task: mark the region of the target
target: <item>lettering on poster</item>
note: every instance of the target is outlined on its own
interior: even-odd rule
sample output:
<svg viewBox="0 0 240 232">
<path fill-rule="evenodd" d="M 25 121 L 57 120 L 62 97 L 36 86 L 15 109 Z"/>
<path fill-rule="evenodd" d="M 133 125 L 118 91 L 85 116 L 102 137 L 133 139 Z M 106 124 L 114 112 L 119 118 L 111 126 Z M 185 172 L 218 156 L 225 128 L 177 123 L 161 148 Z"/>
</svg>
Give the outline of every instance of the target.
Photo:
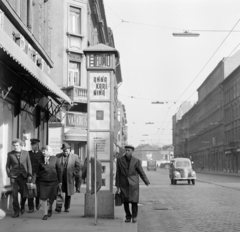
<svg viewBox="0 0 240 232">
<path fill-rule="evenodd" d="M 110 74 L 108 73 L 90 73 L 90 98 L 93 99 L 110 99 Z"/>
<path fill-rule="evenodd" d="M 96 147 L 97 149 L 97 154 L 103 154 L 107 153 L 107 143 L 106 139 L 103 139 L 96 137 L 95 136 L 93 141 L 94 143 L 94 150 L 96 153 Z"/>
<path fill-rule="evenodd" d="M 107 88 L 108 90 L 107 81 L 107 77 L 102 76 L 100 77 L 99 75 L 98 77 L 94 77 L 94 80 L 93 80 L 96 84 L 95 90 L 93 91 L 93 95 L 96 96 L 105 96 L 106 92 Z"/>
</svg>

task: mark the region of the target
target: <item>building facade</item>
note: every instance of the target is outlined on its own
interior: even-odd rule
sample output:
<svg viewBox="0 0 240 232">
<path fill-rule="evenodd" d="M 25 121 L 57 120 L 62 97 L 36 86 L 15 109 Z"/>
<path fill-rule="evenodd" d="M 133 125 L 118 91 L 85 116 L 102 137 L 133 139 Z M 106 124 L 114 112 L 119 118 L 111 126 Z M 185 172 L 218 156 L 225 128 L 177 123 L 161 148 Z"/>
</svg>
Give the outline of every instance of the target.
<svg viewBox="0 0 240 232">
<path fill-rule="evenodd" d="M 12 142 L 13 138 L 20 138 L 23 142 L 23 149 L 27 150 L 31 150 L 30 141 L 31 137 L 41 139 L 40 146 L 48 144 L 48 129 L 49 121 L 54 120 L 58 117 L 63 105 L 65 109 L 71 105 L 71 100 L 64 92 L 60 90 L 50 77 L 53 62 L 51 58 L 51 30 L 50 11 L 52 6 L 50 1 L 39 0 L 35 1 L 29 0 L 0 0 L 0 91 L 1 89 L 0 101 L 0 171 L 3 177 L 3 184 L 8 191 L 10 183 L 5 170 L 7 153 L 12 150 Z"/>
<path fill-rule="evenodd" d="M 225 156 L 225 170 L 228 172 L 240 172 L 240 114 L 240 68 L 238 67 L 234 72 L 229 75 L 229 77 L 222 82 L 223 94 L 223 99 L 224 121 L 224 137 L 225 139 L 224 144 L 225 150 L 224 148 Z"/>
<path fill-rule="evenodd" d="M 83 161 L 86 157 L 87 153 L 87 96 L 88 92 L 87 87 L 87 79 L 86 58 L 83 52 L 86 48 L 99 44 L 104 44 L 111 47 L 115 47 L 112 31 L 108 28 L 106 18 L 103 1 L 89 0 L 52 0 L 52 41 L 57 41 L 51 45 L 52 56 L 55 66 L 52 72 L 51 78 L 69 97 L 73 101 L 73 105 L 66 114 L 62 112 L 61 119 L 51 123 L 49 131 L 49 141 L 54 149 L 54 153 L 61 152 L 61 144 L 65 142 L 69 143 L 73 152 L 81 157 Z M 122 81 L 120 63 L 118 62 L 116 70 L 115 97 L 115 113 L 114 118 L 117 118 L 118 92 L 117 86 Z"/>
<path fill-rule="evenodd" d="M 238 96 L 238 71 L 240 52 L 237 52 L 236 54 L 221 61 L 219 63 L 198 89 L 198 102 L 187 112 L 183 116 L 179 121 L 176 115 L 173 118 L 173 136 L 175 156 L 182 157 L 187 157 L 193 160 L 196 168 L 204 170 L 230 172 L 237 172 L 238 168 L 238 140 L 237 136 L 238 130 Z"/>
<path fill-rule="evenodd" d="M 124 146 L 128 144 L 128 132 L 127 121 L 127 117 L 126 112 L 125 105 L 120 102 L 118 102 L 118 116 L 117 121 L 119 122 L 115 124 L 119 126 L 118 127 L 117 129 L 115 126 L 117 134 L 116 136 L 117 140 L 116 142 L 118 147 L 120 147 L 124 148 Z"/>
</svg>

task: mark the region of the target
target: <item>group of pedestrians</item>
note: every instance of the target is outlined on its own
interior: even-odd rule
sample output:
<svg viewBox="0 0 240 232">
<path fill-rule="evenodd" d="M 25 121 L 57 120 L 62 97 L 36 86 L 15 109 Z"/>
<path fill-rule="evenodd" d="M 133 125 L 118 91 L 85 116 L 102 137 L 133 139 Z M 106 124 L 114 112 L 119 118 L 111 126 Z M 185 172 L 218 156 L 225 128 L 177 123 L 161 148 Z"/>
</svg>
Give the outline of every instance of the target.
<svg viewBox="0 0 240 232">
<path fill-rule="evenodd" d="M 76 192 L 80 192 L 81 180 L 81 172 L 82 166 L 79 157 L 71 152 L 70 144 L 64 143 L 61 148 L 63 152 L 55 156 L 50 146 L 45 146 L 39 151 L 39 144 L 40 140 L 36 139 L 31 139 L 31 144 L 32 150 L 28 152 L 22 149 L 22 141 L 19 139 L 14 139 L 12 143 L 14 150 L 8 153 L 6 168 L 7 174 L 10 179 L 12 188 L 13 206 L 14 213 L 11 218 L 17 218 L 20 214 L 24 214 L 25 210 L 26 199 L 28 198 L 28 205 L 29 209 L 28 213 L 34 213 L 34 198 L 29 196 L 28 192 L 27 183 L 31 183 L 37 187 L 37 196 L 35 196 L 35 206 L 38 211 L 43 206 L 43 220 L 46 220 L 52 216 L 52 207 L 57 195 L 58 190 L 65 193 L 64 208 L 64 212 L 69 212 L 71 201 L 71 197 L 74 193 L 74 181 L 76 188 Z M 18 196 L 19 192 L 21 195 L 21 200 L 19 205 Z M 56 208 L 55 211 L 59 213 L 61 212 L 61 208 Z"/>
</svg>

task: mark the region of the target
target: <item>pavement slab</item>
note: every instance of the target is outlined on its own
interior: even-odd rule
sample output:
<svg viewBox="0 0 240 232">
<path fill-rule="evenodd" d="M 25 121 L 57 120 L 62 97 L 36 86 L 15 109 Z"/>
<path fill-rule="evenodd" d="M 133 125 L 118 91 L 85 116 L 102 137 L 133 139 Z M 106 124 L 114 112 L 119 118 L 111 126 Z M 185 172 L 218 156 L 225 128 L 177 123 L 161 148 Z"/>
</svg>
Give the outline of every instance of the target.
<svg viewBox="0 0 240 232">
<path fill-rule="evenodd" d="M 26 208 L 26 212 L 22 215 L 14 219 L 10 216 L 13 214 L 13 210 L 6 210 L 6 215 L 0 222 L 0 232 L 55 232 L 53 231 L 62 232 L 87 232 L 91 231 L 118 232 L 122 231 L 127 232 L 137 232 L 137 223 L 124 223 L 124 211 L 123 207 L 115 207 L 115 219 L 98 219 L 98 223 L 96 226 L 94 218 L 90 218 L 84 217 L 84 199 L 85 189 L 83 186 L 81 193 L 75 193 L 72 198 L 71 207 L 69 213 L 64 212 L 58 213 L 54 211 L 51 217 L 46 220 L 42 220 L 43 214 L 43 210 L 42 208 L 38 211 L 35 210 L 34 213 L 27 213 L 27 205 Z M 53 209 L 56 207 L 54 202 Z"/>
</svg>

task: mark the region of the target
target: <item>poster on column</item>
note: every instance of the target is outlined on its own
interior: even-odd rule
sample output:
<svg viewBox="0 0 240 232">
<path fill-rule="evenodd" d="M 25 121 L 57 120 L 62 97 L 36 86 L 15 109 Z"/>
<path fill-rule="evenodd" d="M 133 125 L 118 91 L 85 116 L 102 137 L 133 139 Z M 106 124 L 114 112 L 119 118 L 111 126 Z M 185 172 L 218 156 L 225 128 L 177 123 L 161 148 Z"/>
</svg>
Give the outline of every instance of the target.
<svg viewBox="0 0 240 232">
<path fill-rule="evenodd" d="M 89 125 L 90 129 L 95 130 L 93 129 L 104 130 L 110 130 L 110 103 L 108 102 L 99 102 L 95 103 L 91 102 L 89 105 L 90 111 L 90 121 L 91 123 Z"/>
<path fill-rule="evenodd" d="M 91 72 L 89 78 L 89 82 L 90 100 L 110 100 L 110 90 L 111 84 L 110 73 L 108 72 Z"/>
<path fill-rule="evenodd" d="M 110 132 L 90 132 L 90 157 L 94 157 L 96 146 L 97 143 L 97 158 L 100 160 L 110 160 Z"/>
</svg>

